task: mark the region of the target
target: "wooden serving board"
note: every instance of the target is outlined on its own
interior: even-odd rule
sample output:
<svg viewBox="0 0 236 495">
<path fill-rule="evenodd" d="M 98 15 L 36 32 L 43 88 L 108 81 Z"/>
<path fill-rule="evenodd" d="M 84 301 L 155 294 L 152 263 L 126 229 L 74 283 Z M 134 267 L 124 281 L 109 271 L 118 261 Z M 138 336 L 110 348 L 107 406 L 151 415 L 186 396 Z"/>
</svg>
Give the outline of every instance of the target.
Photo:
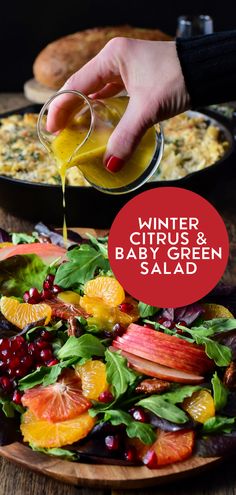
<svg viewBox="0 0 236 495">
<path fill-rule="evenodd" d="M 67 483 L 94 488 L 136 489 L 144 488 L 173 481 L 187 476 L 196 474 L 220 462 L 222 458 L 202 458 L 195 456 L 186 461 L 158 469 L 151 470 L 144 466 L 138 467 L 127 467 L 111 465 L 88 464 L 75 462 L 66 461 L 33 451 L 28 447 L 16 442 L 0 448 L 0 455 L 11 461 L 16 463 L 21 466 L 62 481 Z"/>
<path fill-rule="evenodd" d="M 111 465 L 90 464 L 66 461 L 61 459 L 37 452 L 32 451 L 30 448 L 18 442 L 0 447 L 0 455 L 8 460 L 13 462 L 27 469 L 29 469 L 70 484 L 94 488 L 127 489 L 136 489 L 147 488 L 155 485 L 167 483 L 192 475 L 195 475 L 221 462 L 223 458 L 205 458 L 194 456 L 183 462 L 170 465 L 159 469 L 151 470 L 144 466 L 130 467 Z M 95 236 L 103 236 L 107 234 L 109 230 L 103 230 L 87 228 L 70 228 L 81 235 L 82 237 L 86 237 L 87 232 Z"/>
</svg>

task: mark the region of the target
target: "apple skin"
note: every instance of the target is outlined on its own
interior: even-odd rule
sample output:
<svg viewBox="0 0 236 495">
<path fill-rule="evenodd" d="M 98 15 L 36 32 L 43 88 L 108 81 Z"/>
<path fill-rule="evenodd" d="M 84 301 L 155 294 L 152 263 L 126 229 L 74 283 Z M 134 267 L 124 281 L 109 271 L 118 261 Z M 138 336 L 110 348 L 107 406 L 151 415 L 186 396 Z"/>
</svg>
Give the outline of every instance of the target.
<svg viewBox="0 0 236 495">
<path fill-rule="evenodd" d="M 203 346 L 187 342 L 177 337 L 168 335 L 159 331 L 131 323 L 125 332 L 122 336 L 115 339 L 111 345 L 116 348 L 152 362 L 158 364 L 171 368 L 199 375 L 203 375 L 215 368 L 214 362 L 206 354 Z"/>
<path fill-rule="evenodd" d="M 187 384 L 199 384 L 204 381 L 204 377 L 190 373 L 182 371 L 158 364 L 134 355 L 125 351 L 121 350 L 121 355 L 126 358 L 130 367 L 136 371 L 145 375 L 158 378 L 172 382 Z M 119 350 L 112 346 L 109 349 L 113 352 Z"/>
</svg>

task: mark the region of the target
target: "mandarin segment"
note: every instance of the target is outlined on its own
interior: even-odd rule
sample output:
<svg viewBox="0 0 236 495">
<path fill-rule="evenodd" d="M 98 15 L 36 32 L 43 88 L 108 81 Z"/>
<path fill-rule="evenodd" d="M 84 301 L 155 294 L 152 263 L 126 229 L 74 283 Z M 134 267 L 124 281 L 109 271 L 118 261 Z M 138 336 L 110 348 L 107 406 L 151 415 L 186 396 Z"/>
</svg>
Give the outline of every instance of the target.
<svg viewBox="0 0 236 495">
<path fill-rule="evenodd" d="M 37 419 L 46 420 L 52 422 L 65 421 L 76 417 L 86 411 L 91 405 L 90 401 L 82 395 L 81 380 L 78 374 L 73 370 L 67 369 L 61 376 L 57 382 L 46 387 L 40 386 L 27 390 L 22 397 L 22 403 L 24 407 L 28 407 Z"/>
<path fill-rule="evenodd" d="M 84 295 L 80 300 L 80 304 L 82 309 L 91 316 L 88 320 L 88 324 L 96 324 L 99 328 L 104 329 L 111 330 L 116 323 L 120 323 L 122 326 L 127 327 L 131 323 L 137 321 L 139 318 L 138 303 L 131 298 L 126 298 L 125 301 L 132 305 L 133 309 L 129 314 L 124 312 L 120 311 L 119 307 L 112 307 L 108 305 L 101 299 L 97 297 L 91 297 Z"/>
<path fill-rule="evenodd" d="M 34 416 L 32 412 L 28 410 L 26 413 L 22 415 L 22 423 L 20 427 L 23 436 L 23 440 L 40 448 L 57 448 L 72 444 L 77 441 L 78 441 L 87 436 L 93 427 L 97 419 L 91 417 L 87 412 L 84 413 L 79 416 L 69 420 L 54 423 L 44 420 L 39 420 Z"/>
<path fill-rule="evenodd" d="M 196 392 L 190 397 L 185 399 L 182 406 L 185 411 L 196 421 L 201 423 L 205 423 L 208 419 L 215 416 L 215 407 L 213 398 L 209 391 L 205 390 L 201 390 Z"/>
<path fill-rule="evenodd" d="M 85 295 L 92 297 L 99 298 L 103 300 L 107 305 L 113 307 L 117 306 L 123 302 L 125 298 L 125 293 L 123 288 L 117 280 L 113 277 L 104 276 L 100 276 L 87 282 L 85 285 L 84 290 Z"/>
<path fill-rule="evenodd" d="M 96 360 L 88 360 L 85 364 L 76 366 L 76 370 L 78 373 L 82 381 L 82 387 L 83 395 L 87 398 L 93 400 L 98 400 L 99 395 L 108 389 L 108 385 L 106 377 L 106 367 L 104 363 L 100 361 Z"/>
<path fill-rule="evenodd" d="M 50 322 L 52 312 L 50 306 L 44 303 L 35 304 L 21 303 L 17 300 L 13 298 L 9 297 L 3 296 L 0 301 L 0 308 L 1 312 L 5 318 L 17 327 L 22 329 L 28 324 L 36 322 L 45 318 L 45 326 Z"/>
</svg>

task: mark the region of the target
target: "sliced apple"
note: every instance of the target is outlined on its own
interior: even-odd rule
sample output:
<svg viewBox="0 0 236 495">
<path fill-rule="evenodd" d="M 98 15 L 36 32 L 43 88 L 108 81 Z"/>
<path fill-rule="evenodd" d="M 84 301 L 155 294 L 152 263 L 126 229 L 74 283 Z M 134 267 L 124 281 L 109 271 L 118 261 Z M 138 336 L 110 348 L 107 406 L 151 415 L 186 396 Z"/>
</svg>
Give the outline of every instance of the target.
<svg viewBox="0 0 236 495">
<path fill-rule="evenodd" d="M 122 356 L 126 358 L 131 368 L 138 372 L 148 376 L 155 377 L 173 382 L 181 383 L 196 384 L 200 383 L 204 381 L 204 377 L 164 366 L 150 361 L 134 355 L 125 351 L 121 351 Z M 112 345 L 109 349 L 114 352 L 118 350 L 114 347 Z"/>
<path fill-rule="evenodd" d="M 215 363 L 207 356 L 203 347 L 199 345 L 190 343 L 177 337 L 168 335 L 158 331 L 132 323 L 121 337 L 117 337 L 113 342 L 114 347 L 125 351 L 153 362 L 172 368 L 201 375 L 213 369 Z"/>
</svg>

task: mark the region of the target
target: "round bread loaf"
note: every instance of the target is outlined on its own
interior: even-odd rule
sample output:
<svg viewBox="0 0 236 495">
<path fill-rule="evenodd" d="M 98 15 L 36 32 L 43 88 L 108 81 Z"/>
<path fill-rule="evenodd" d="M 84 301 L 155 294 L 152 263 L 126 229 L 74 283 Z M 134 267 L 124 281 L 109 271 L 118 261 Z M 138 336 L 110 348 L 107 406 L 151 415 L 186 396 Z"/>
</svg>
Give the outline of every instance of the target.
<svg viewBox="0 0 236 495">
<path fill-rule="evenodd" d="M 115 27 L 107 27 L 90 29 L 72 34 L 61 38 L 49 44 L 40 52 L 35 61 L 33 67 L 34 76 L 38 82 L 52 89 L 59 89 L 69 77 L 72 74 L 80 68 L 98 53 L 105 45 L 111 39 L 118 36 L 130 37 L 138 39 L 161 41 L 171 40 L 171 37 L 156 29 L 145 29 L 126 26 L 119 26 Z"/>
</svg>

